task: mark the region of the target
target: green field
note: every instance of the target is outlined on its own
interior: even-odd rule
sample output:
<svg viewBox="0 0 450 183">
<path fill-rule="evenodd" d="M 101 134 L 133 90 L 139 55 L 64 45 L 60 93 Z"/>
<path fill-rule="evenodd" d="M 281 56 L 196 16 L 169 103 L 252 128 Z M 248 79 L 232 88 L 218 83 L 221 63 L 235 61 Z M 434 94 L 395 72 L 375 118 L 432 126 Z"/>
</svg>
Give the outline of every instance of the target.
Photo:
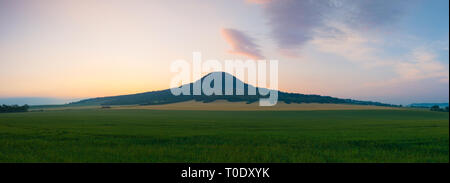
<svg viewBox="0 0 450 183">
<path fill-rule="evenodd" d="M 71 110 L 0 114 L 0 162 L 449 162 L 449 113 L 414 110 L 351 110 L 329 111 L 192 111 L 125 109 L 120 110 L 106 109 L 81 109 Z"/>
</svg>

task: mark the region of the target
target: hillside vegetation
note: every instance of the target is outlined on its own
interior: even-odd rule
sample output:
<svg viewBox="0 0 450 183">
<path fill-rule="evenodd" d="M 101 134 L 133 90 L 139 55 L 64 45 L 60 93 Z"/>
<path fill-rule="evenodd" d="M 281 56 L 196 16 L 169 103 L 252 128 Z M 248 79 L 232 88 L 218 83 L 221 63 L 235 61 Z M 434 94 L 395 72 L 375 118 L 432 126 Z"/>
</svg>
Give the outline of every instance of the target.
<svg viewBox="0 0 450 183">
<path fill-rule="evenodd" d="M 256 88 L 243 82 L 235 77 L 225 72 L 221 72 L 222 76 L 222 89 L 225 88 L 225 77 L 231 77 L 233 81 L 233 95 L 216 95 L 206 96 L 202 91 L 202 95 L 192 95 L 192 90 L 189 95 L 184 95 L 174 96 L 169 89 L 158 91 L 149 92 L 127 95 L 94 98 L 72 103 L 69 105 L 154 105 L 175 103 L 180 102 L 184 102 L 192 100 L 199 101 L 207 103 L 219 100 L 224 100 L 232 102 L 240 102 L 253 103 L 259 101 L 260 98 L 267 98 L 267 96 L 260 95 L 259 92 L 260 88 Z M 376 102 L 347 99 L 342 99 L 328 96 L 310 95 L 283 92 L 279 91 L 278 94 L 278 101 L 286 103 L 321 103 L 344 104 L 372 105 L 379 106 L 396 106 L 393 105 Z M 244 95 L 239 95 L 236 94 L 238 83 L 244 84 Z M 248 95 L 248 88 L 255 88 L 257 95 Z M 206 76 L 195 82 L 203 82 Z M 189 84 L 191 89 L 193 88 L 193 83 Z M 214 86 L 213 81 L 209 85 Z"/>
</svg>

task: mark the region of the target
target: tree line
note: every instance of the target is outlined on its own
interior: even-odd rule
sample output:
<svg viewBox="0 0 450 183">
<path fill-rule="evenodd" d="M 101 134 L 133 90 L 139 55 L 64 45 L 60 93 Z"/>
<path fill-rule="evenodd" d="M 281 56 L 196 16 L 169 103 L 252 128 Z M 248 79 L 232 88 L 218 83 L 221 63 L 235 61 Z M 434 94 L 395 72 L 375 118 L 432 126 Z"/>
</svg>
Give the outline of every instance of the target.
<svg viewBox="0 0 450 183">
<path fill-rule="evenodd" d="M 435 105 L 431 107 L 430 110 L 433 111 L 445 112 L 449 112 L 449 107 L 447 106 L 443 108 L 441 108 L 437 105 Z"/>
<path fill-rule="evenodd" d="M 21 106 L 17 105 L 0 105 L 0 113 L 18 112 L 27 112 L 29 108 L 29 106 L 25 104 L 26 105 Z"/>
</svg>

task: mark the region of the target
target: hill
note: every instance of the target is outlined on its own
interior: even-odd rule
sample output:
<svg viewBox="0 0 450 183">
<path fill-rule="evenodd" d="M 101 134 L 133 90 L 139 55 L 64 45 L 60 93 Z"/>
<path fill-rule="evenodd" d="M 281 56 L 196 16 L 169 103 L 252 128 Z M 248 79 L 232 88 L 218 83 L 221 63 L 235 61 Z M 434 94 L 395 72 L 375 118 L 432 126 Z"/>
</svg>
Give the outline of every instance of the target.
<svg viewBox="0 0 450 183">
<path fill-rule="evenodd" d="M 267 97 L 259 94 L 259 90 L 264 88 L 258 88 L 243 82 L 237 78 L 225 72 L 219 72 L 222 76 L 222 88 L 225 88 L 225 78 L 228 77 L 232 78 L 233 82 L 233 95 L 214 95 L 208 96 L 203 93 L 200 95 L 192 95 L 192 90 L 189 95 L 182 95 L 176 96 L 172 94 L 170 89 L 126 95 L 93 98 L 71 103 L 68 105 L 153 105 L 166 104 L 190 101 L 192 100 L 206 103 L 221 100 L 232 102 L 241 102 L 252 103 L 257 101 L 261 98 Z M 278 101 L 283 102 L 288 104 L 293 103 L 317 103 L 340 104 L 353 104 L 364 105 L 387 106 L 396 106 L 394 105 L 368 101 L 363 101 L 348 99 L 344 99 L 327 96 L 315 95 L 309 95 L 294 93 L 283 92 L 279 91 L 278 94 Z M 244 84 L 244 95 L 236 95 L 237 91 L 236 86 L 240 84 Z M 252 89 L 252 88 L 256 89 L 256 95 L 248 95 L 248 88 Z M 206 77 L 213 73 L 210 73 L 195 82 L 203 82 Z M 189 83 L 190 87 L 193 88 L 194 83 Z M 215 83 L 211 82 L 210 85 L 213 87 Z"/>
</svg>

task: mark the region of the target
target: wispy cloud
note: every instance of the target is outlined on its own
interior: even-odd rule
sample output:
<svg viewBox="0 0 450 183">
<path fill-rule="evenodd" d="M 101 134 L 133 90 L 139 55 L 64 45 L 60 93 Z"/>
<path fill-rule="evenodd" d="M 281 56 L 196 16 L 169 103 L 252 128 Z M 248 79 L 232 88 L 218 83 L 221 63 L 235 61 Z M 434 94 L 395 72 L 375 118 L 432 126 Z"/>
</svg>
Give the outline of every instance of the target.
<svg viewBox="0 0 450 183">
<path fill-rule="evenodd" d="M 259 59 L 263 58 L 263 57 L 260 52 L 259 45 L 258 45 L 253 41 L 255 40 L 244 33 L 238 30 L 232 29 L 228 29 L 224 28 L 220 31 L 222 35 L 225 40 L 232 48 L 229 52 L 229 53 L 234 54 L 241 55 L 254 59 Z"/>
<path fill-rule="evenodd" d="M 354 30 L 348 26 L 344 24 L 332 23 L 328 23 L 329 30 L 321 29 L 314 30 L 315 37 L 308 43 L 311 45 L 317 50 L 324 53 L 329 53 L 345 58 L 345 60 L 356 63 L 360 63 L 366 66 L 373 65 L 382 64 L 380 62 L 381 60 L 376 59 L 375 54 L 375 48 L 371 46 L 378 41 L 376 38 L 366 36 Z"/>
<path fill-rule="evenodd" d="M 405 83 L 418 82 L 424 80 L 433 81 L 433 80 L 437 83 L 448 84 L 449 80 L 449 75 L 448 68 L 446 66 L 436 59 L 436 55 L 428 50 L 420 48 L 412 51 L 409 57 L 405 60 L 394 62 L 390 64 L 394 70 L 397 76 L 392 78 L 388 80 L 373 82 L 369 82 L 364 84 L 364 86 L 369 87 L 381 87 L 396 86 L 400 84 Z"/>
<path fill-rule="evenodd" d="M 447 68 L 440 62 L 436 59 L 437 57 L 432 51 L 422 48 L 417 49 L 413 50 L 408 61 L 400 62 L 395 65 L 396 72 L 399 74 L 400 79 L 409 80 L 416 80 L 430 78 L 436 78 L 440 81 L 444 83 L 448 83 L 449 77 L 449 73 Z"/>
<path fill-rule="evenodd" d="M 251 3 L 259 4 L 263 4 L 271 2 L 273 0 L 246 0 L 246 2 Z"/>
<path fill-rule="evenodd" d="M 252 2 L 260 4 L 264 4 L 264 8 L 268 23 L 271 28 L 271 34 L 281 50 L 286 51 L 288 49 L 295 49 L 314 39 L 316 30 L 320 29 L 325 30 L 330 30 L 326 23 L 329 22 L 340 22 L 354 29 L 362 30 L 366 31 L 376 29 L 392 22 L 398 19 L 407 3 L 403 1 L 377 0 L 376 1 L 370 0 L 365 1 L 359 0 L 281 0 L 274 1 L 252 0 L 247 0 L 247 2 Z"/>
<path fill-rule="evenodd" d="M 385 51 L 382 45 L 389 41 L 379 37 L 367 35 L 359 31 L 354 30 L 349 25 L 336 23 L 327 23 L 326 25 L 334 30 L 335 33 L 331 34 L 323 29 L 315 30 L 315 37 L 308 44 L 314 49 L 322 53 L 328 53 L 343 58 L 347 61 L 354 63 L 368 70 L 375 68 L 381 68 L 386 70 L 385 72 L 394 75 L 390 79 L 377 82 L 372 82 L 364 83 L 365 86 L 374 87 L 383 87 L 408 82 L 412 82 L 427 79 L 433 79 L 444 84 L 449 82 L 449 76 L 448 65 L 443 61 L 438 58 L 437 52 L 442 51 L 445 44 L 438 42 L 423 43 L 423 46 L 413 45 L 405 53 L 393 56 L 387 56 L 383 54 Z"/>
<path fill-rule="evenodd" d="M 384 80 L 378 83 L 365 83 L 366 86 L 377 86 L 392 83 L 398 83 L 432 79 L 442 82 L 448 82 L 449 73 L 447 65 L 436 56 L 435 51 L 448 49 L 448 43 L 442 42 L 434 42 L 424 48 L 420 48 L 420 45 L 408 45 L 407 51 L 389 56 L 385 54 L 387 50 L 382 46 L 390 42 L 383 36 L 386 32 L 395 31 L 395 24 L 414 1 L 368 0 L 281 0 L 268 1 L 248 0 L 246 1 L 263 5 L 265 15 L 268 21 L 268 25 L 271 29 L 270 34 L 275 41 L 282 55 L 297 58 L 302 54 L 309 54 L 300 52 L 299 48 L 308 46 L 322 53 L 331 54 L 369 70 L 373 68 L 381 68 L 394 77 L 388 81 Z"/>
</svg>

